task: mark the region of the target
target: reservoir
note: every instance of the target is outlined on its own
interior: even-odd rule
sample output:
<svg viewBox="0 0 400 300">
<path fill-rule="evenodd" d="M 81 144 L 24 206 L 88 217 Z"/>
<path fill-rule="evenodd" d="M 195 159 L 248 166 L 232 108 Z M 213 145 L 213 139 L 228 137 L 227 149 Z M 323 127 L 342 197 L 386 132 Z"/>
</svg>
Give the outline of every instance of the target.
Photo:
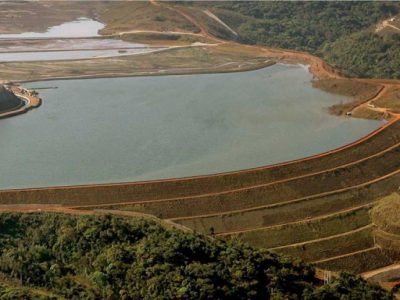
<svg viewBox="0 0 400 300">
<path fill-rule="evenodd" d="M 39 89 L 43 104 L 40 108 L 16 117 L 0 120 L 0 188 L 16 188 L 146 180 L 207 174 L 261 166 L 300 158 L 336 148 L 360 138 L 380 126 L 383 122 L 332 116 L 326 112 L 326 108 L 333 104 L 346 101 L 344 97 L 333 95 L 311 87 L 312 76 L 304 66 L 279 64 L 255 71 L 236 73 L 73 80 L 38 82 L 27 84 L 28 88 L 58 87 L 54 89 Z"/>
</svg>

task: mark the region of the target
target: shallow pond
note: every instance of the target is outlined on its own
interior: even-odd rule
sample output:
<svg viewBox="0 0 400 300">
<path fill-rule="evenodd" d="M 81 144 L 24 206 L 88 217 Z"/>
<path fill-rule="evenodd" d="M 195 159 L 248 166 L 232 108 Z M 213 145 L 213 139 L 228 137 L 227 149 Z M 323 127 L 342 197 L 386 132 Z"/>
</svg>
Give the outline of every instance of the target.
<svg viewBox="0 0 400 300">
<path fill-rule="evenodd" d="M 275 65 L 261 70 L 239 73 L 81 80 L 36 82 L 26 85 L 31 88 L 58 87 L 57 89 L 38 90 L 44 101 L 41 107 L 26 114 L 12 118 L 0 120 L 0 156 L 1 188 L 61 185 L 142 180 L 205 174 L 260 166 L 300 158 L 332 149 L 353 141 L 380 126 L 381 122 L 331 116 L 323 111 L 327 106 L 346 100 L 339 96 L 329 94 L 310 86 L 312 77 L 304 66 Z"/>
<path fill-rule="evenodd" d="M 59 50 L 100 50 L 133 48 L 146 47 L 150 47 L 144 44 L 132 43 L 116 39 L 96 38 L 77 38 L 73 39 L 60 39 L 38 40 L 15 40 L 11 41 L 0 40 L 0 53 L 5 52 L 25 52 Z"/>
<path fill-rule="evenodd" d="M 9 39 L 46 38 L 58 38 L 62 37 L 65 38 L 88 37 L 99 36 L 98 31 L 104 28 L 104 24 L 100 22 L 91 19 L 85 18 L 80 18 L 70 22 L 66 22 L 62 24 L 51 27 L 44 33 L 32 32 L 27 32 L 16 34 L 0 34 L 0 39 Z"/>
<path fill-rule="evenodd" d="M 154 48 L 140 47 L 142 48 L 118 49 L 92 50 L 61 51 L 51 51 L 29 52 L 20 52 L 4 53 L 0 53 L 0 62 L 11 62 L 34 61 L 42 61 L 65 60 L 85 59 L 98 58 L 113 57 L 131 55 L 137 54 L 148 53 L 160 50 L 160 48 Z"/>
</svg>

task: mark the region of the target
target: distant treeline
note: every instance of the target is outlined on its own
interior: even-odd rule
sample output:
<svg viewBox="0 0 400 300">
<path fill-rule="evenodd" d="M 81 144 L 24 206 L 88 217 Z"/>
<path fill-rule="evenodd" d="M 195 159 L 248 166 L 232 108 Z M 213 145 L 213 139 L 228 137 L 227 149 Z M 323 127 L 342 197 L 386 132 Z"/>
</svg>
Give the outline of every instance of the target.
<svg viewBox="0 0 400 300">
<path fill-rule="evenodd" d="M 217 2 L 209 5 L 221 19 L 238 32 L 243 43 L 260 44 L 274 47 L 307 51 L 322 57 L 332 64 L 355 76 L 381 78 L 400 78 L 400 33 L 387 34 L 383 37 L 374 33 L 374 25 L 385 19 L 400 13 L 400 2 L 366 2 L 351 1 L 346 2 L 332 1 L 294 2 L 265 1 L 267 2 L 253 2 Z"/>
<path fill-rule="evenodd" d="M 139 219 L 108 216 L 78 216 L 58 214 L 0 214 L 0 299 L 217 299 L 363 299 L 368 300 L 393 299 L 391 295 L 376 285 L 370 284 L 358 277 L 346 273 L 329 284 L 323 285 L 314 276 L 314 268 L 302 262 L 248 246 L 235 241 L 228 242 L 194 233 L 187 233 L 174 229 L 168 229 L 153 221 Z"/>
</svg>

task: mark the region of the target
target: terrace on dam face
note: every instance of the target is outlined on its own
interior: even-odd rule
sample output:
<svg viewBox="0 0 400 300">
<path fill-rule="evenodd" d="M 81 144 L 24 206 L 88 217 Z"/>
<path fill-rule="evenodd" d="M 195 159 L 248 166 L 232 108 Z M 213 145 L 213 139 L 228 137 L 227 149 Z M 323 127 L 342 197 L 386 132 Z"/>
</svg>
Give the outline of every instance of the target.
<svg viewBox="0 0 400 300">
<path fill-rule="evenodd" d="M 343 74 L 320 59 L 307 53 L 243 45 L 222 40 L 211 35 L 201 23 L 206 16 L 218 17 L 209 11 L 197 13 L 191 8 L 168 7 L 168 12 L 178 13 L 187 22 L 193 22 L 189 32 L 123 31 L 118 22 L 102 31 L 111 35 L 106 38 L 98 38 L 98 31 L 103 25 L 96 21 L 85 19 L 75 22 L 78 27 L 89 21 L 89 31 L 75 36 L 63 36 L 63 29 L 74 24 L 68 22 L 42 33 L 24 33 L 9 39 L 0 40 L 0 73 L 14 79 L 110 77 L 114 76 L 181 74 L 177 76 L 34 82 L 26 86 L 38 89 L 48 103 L 34 114 L 5 121 L 2 134 L 11 144 L 0 148 L 0 155 L 6 158 L 0 165 L 5 175 L 0 185 L 0 210 L 45 210 L 83 214 L 108 213 L 166 219 L 164 223 L 226 239 L 237 238 L 256 246 L 299 257 L 324 269 L 336 271 L 346 270 L 361 273 L 390 266 L 398 259 L 399 232 L 391 232 L 371 213 L 387 199 L 387 195 L 397 191 L 400 174 L 400 128 L 395 100 L 399 83 L 356 79 L 348 80 Z M 171 45 L 181 34 L 184 38 L 172 47 L 156 47 L 126 42 L 139 38 L 158 45 L 160 36 L 172 39 L 165 45 Z M 182 75 L 181 73 L 240 71 L 273 64 L 279 61 L 296 65 L 277 64 L 266 69 L 234 74 Z M 390 119 L 390 123 L 333 116 L 327 113 L 328 107 L 335 114 L 381 119 Z M 344 96 L 331 94 L 312 88 L 308 66 L 314 76 L 324 80 L 314 80 L 313 85 Z M 131 54 L 168 50 L 135 58 Z M 265 165 L 299 158 L 299 160 L 272 166 Z M 184 179 L 162 179 L 195 175 Z M 225 171 L 230 173 L 197 176 Z M 132 181 L 160 179 L 141 183 Z M 353 102 L 349 101 L 349 95 L 356 96 Z M 377 131 L 367 134 L 382 125 Z"/>
</svg>

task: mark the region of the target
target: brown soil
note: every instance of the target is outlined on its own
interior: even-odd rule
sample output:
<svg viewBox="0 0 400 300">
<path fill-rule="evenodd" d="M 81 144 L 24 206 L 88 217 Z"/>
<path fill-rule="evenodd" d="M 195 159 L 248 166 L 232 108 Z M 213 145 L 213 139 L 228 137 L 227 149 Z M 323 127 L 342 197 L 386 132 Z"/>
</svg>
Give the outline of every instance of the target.
<svg viewBox="0 0 400 300">
<path fill-rule="evenodd" d="M 378 99 L 374 101 L 373 100 L 373 104 L 379 107 L 386 107 L 390 109 L 392 111 L 396 113 L 400 113 L 400 85 L 391 85 L 393 86 L 389 86 L 385 93 Z"/>
</svg>

